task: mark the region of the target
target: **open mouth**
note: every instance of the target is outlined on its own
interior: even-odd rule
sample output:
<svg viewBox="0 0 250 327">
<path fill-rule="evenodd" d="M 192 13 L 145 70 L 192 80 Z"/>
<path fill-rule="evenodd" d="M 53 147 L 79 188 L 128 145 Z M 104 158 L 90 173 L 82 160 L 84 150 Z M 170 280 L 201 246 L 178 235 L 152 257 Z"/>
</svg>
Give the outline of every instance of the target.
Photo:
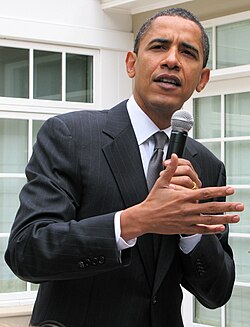
<svg viewBox="0 0 250 327">
<path fill-rule="evenodd" d="M 177 87 L 181 86 L 181 84 L 180 80 L 176 77 L 159 77 L 154 80 L 154 81 L 158 83 L 163 83 L 170 84 L 175 86 L 179 86 Z"/>
</svg>

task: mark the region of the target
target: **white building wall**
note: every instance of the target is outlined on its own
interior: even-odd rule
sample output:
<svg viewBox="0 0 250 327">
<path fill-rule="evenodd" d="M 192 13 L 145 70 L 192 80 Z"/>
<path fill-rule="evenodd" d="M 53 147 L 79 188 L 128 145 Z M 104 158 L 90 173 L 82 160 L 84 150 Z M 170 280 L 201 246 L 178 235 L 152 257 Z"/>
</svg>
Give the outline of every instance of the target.
<svg viewBox="0 0 250 327">
<path fill-rule="evenodd" d="M 0 98 L 0 115 L 6 117 L 10 114 L 15 117 L 35 112 L 38 119 L 44 115 L 54 114 L 67 111 L 72 109 L 72 105 L 77 110 L 83 108 L 97 109 L 110 107 L 122 100 L 130 96 L 132 89 L 132 81 L 127 76 L 125 68 L 125 59 L 127 51 L 133 48 L 132 20 L 131 15 L 105 12 L 101 9 L 99 0 L 45 0 L 41 1 L 29 0 L 5 0 L 1 7 L 0 16 L 0 45 L 25 48 L 44 48 L 49 44 L 49 48 L 60 52 L 64 46 L 68 52 L 72 50 L 77 53 L 82 49 L 95 50 L 96 70 L 94 75 L 95 81 L 95 100 L 94 105 L 81 103 L 67 106 L 67 103 L 54 102 L 51 108 L 51 102 L 25 99 Z M 33 305 L 24 299 L 14 302 L 3 297 L 5 305 L 0 307 L 0 327 L 27 327 Z"/>
<path fill-rule="evenodd" d="M 2 6 L 0 14 L 0 39 L 9 39 L 25 41 L 38 42 L 49 44 L 96 49 L 100 51 L 100 59 L 99 74 L 100 82 L 98 90 L 98 99 L 97 103 L 99 108 L 110 106 L 123 99 L 128 97 L 131 93 L 131 87 L 132 83 L 126 74 L 124 63 L 126 52 L 132 48 L 133 44 L 132 23 L 131 15 L 106 12 L 102 11 L 99 0 L 44 0 L 40 2 L 32 0 L 10 0 Z"/>
</svg>

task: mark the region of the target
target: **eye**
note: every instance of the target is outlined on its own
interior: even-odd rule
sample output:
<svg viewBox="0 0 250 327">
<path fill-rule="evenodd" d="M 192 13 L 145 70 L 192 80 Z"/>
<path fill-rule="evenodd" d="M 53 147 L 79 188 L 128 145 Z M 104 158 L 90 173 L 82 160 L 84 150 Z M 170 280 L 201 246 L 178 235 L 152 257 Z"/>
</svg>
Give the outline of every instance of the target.
<svg viewBox="0 0 250 327">
<path fill-rule="evenodd" d="M 195 58 L 196 60 L 197 57 L 195 53 L 190 50 L 186 49 L 182 50 L 182 53 L 192 58 Z"/>
<path fill-rule="evenodd" d="M 166 50 L 166 46 L 162 44 L 156 44 L 152 46 L 151 49 L 154 50 Z"/>
</svg>

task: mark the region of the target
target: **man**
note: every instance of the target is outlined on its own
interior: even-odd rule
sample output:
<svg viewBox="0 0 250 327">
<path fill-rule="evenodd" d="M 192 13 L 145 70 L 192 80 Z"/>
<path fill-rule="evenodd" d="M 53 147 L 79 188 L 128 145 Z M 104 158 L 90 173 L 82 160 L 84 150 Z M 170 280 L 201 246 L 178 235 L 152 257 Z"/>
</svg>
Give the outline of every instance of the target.
<svg viewBox="0 0 250 327">
<path fill-rule="evenodd" d="M 181 315 L 182 286 L 194 294 L 201 303 L 209 308 L 215 308 L 226 303 L 230 297 L 235 277 L 232 252 L 228 244 L 228 223 L 238 223 L 240 217 L 235 212 L 243 210 L 243 204 L 222 202 L 235 190 L 225 186 L 225 172 L 223 164 L 210 152 L 195 140 L 188 139 L 183 160 L 174 155 L 164 163 L 165 168 L 149 192 L 146 179 L 150 158 L 154 149 L 154 133 L 160 130 L 170 135 L 170 118 L 196 90 L 200 92 L 209 81 L 209 70 L 206 66 L 208 51 L 207 37 L 201 25 L 192 14 L 182 9 L 171 9 L 155 15 L 143 26 L 136 39 L 134 52 L 129 52 L 126 59 L 127 74 L 135 81 L 133 96 L 110 110 L 76 112 L 52 118 L 45 123 L 39 133 L 32 157 L 26 169 L 28 181 L 20 195 L 21 204 L 12 229 L 5 260 L 18 277 L 31 282 L 41 283 L 30 323 L 36 325 L 47 320 L 56 321 L 68 327 L 179 327 L 183 326 Z"/>
</svg>

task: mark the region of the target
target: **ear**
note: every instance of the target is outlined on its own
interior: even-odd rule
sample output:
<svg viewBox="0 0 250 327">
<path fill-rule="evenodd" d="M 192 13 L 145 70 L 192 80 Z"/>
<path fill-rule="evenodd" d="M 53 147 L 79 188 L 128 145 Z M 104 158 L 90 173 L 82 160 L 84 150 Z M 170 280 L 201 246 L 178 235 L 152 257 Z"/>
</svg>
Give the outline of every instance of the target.
<svg viewBox="0 0 250 327">
<path fill-rule="evenodd" d="M 136 53 L 135 53 L 131 51 L 130 50 L 127 54 L 126 59 L 126 67 L 127 73 L 130 78 L 133 78 L 135 75 L 135 65 L 137 56 Z"/>
<path fill-rule="evenodd" d="M 197 93 L 198 92 L 201 92 L 205 87 L 209 80 L 210 76 L 210 69 L 207 67 L 206 67 L 202 69 L 200 80 L 196 88 Z"/>
</svg>

